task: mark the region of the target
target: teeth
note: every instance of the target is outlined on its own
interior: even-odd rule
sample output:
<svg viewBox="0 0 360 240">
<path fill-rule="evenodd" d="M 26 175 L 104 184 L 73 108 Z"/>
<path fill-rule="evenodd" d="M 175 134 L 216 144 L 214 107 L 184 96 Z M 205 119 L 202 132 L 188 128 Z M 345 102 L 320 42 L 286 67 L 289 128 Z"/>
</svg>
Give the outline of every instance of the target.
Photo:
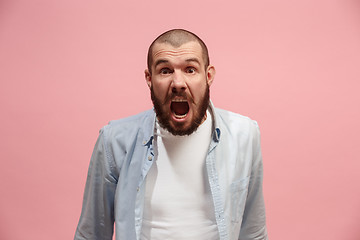
<svg viewBox="0 0 360 240">
<path fill-rule="evenodd" d="M 175 117 L 180 119 L 185 118 L 187 114 L 182 115 L 178 115 L 174 113 Z"/>
<path fill-rule="evenodd" d="M 172 102 L 187 102 L 187 100 L 183 99 L 176 99 L 172 100 Z"/>
</svg>

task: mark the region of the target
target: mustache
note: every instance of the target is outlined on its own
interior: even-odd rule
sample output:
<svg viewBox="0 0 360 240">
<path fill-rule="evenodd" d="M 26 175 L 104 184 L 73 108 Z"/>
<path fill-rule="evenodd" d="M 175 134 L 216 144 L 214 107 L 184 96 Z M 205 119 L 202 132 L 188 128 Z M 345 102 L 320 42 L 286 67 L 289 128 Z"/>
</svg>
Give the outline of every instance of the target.
<svg viewBox="0 0 360 240">
<path fill-rule="evenodd" d="M 172 92 L 171 94 L 167 95 L 165 99 L 164 104 L 171 101 L 172 100 L 176 98 L 180 98 L 188 101 L 189 102 L 194 103 L 194 101 L 192 97 L 187 95 L 185 92 L 177 93 Z"/>
</svg>

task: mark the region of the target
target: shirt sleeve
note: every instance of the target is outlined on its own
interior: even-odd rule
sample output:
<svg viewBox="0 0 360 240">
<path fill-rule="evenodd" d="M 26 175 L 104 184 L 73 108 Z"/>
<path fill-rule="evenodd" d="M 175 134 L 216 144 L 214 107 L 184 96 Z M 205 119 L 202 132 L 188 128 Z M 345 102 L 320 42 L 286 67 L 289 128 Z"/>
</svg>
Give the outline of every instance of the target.
<svg viewBox="0 0 360 240">
<path fill-rule="evenodd" d="M 86 184 L 84 192 L 82 211 L 78 225 L 75 234 L 74 240 L 111 240 L 113 235 L 114 223 L 114 198 L 117 182 L 117 178 L 112 174 L 113 162 L 112 155 L 107 153 L 106 142 L 106 137 L 103 129 L 101 129 L 91 157 Z"/>
<path fill-rule="evenodd" d="M 265 208 L 264 204 L 262 184 L 263 178 L 263 166 L 261 150 L 260 141 L 260 133 L 259 128 L 256 122 L 254 120 L 253 131 L 253 137 L 252 141 L 253 159 L 247 198 L 241 228 L 239 236 L 239 240 L 268 240 L 266 225 L 265 212 Z"/>
</svg>

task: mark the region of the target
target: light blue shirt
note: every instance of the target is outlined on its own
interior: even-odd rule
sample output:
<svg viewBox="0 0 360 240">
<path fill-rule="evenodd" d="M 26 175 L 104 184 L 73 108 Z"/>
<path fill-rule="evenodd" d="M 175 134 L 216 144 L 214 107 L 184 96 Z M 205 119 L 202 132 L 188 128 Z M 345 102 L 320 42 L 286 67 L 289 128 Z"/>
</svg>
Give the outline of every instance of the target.
<svg viewBox="0 0 360 240">
<path fill-rule="evenodd" d="M 113 235 L 115 222 L 116 240 L 139 240 L 141 231 L 146 181 L 147 174 L 154 160 L 153 137 L 155 126 L 155 114 L 152 109 L 134 116 L 110 122 L 109 124 L 101 129 L 91 158 L 85 190 L 82 211 L 78 226 L 75 235 L 75 240 L 111 240 Z M 214 118 L 212 138 L 206 159 L 206 169 L 215 212 L 215 216 L 220 240 L 262 240 L 268 239 L 265 218 L 265 210 L 262 189 L 263 172 L 259 130 L 257 122 L 235 113 L 215 108 L 210 104 L 210 112 Z"/>
</svg>

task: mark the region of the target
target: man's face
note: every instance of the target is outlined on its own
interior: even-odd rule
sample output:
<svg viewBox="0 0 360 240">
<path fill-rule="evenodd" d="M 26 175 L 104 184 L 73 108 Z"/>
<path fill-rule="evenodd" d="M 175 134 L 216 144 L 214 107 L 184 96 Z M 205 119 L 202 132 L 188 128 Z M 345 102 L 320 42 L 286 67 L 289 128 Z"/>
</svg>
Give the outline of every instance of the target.
<svg viewBox="0 0 360 240">
<path fill-rule="evenodd" d="M 152 55 L 153 61 L 151 68 L 152 74 L 147 69 L 145 72 L 146 81 L 151 91 L 151 96 L 160 125 L 165 128 L 174 135 L 184 135 L 191 134 L 206 119 L 206 112 L 209 102 L 209 88 L 213 80 L 215 74 L 215 70 L 213 66 L 209 66 L 205 69 L 204 60 L 202 57 L 202 49 L 199 42 L 191 41 L 176 48 L 166 43 L 156 43 L 153 47 Z"/>
</svg>

